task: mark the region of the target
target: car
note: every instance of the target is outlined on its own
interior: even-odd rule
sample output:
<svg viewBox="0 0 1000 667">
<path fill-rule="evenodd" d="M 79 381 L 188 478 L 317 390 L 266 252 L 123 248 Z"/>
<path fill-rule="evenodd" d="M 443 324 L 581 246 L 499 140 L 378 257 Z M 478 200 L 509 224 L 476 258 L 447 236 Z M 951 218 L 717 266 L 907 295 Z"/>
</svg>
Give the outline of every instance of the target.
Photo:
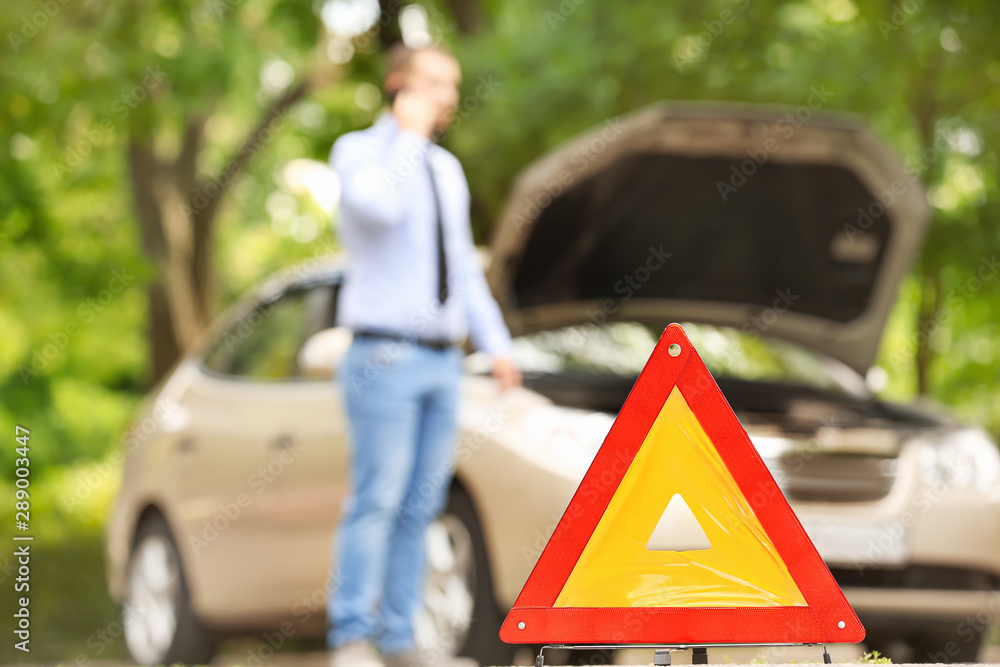
<svg viewBox="0 0 1000 667">
<path fill-rule="evenodd" d="M 988 435 L 923 404 L 901 405 L 878 399 L 866 382 L 900 283 L 919 250 L 929 216 L 924 192 L 893 153 L 856 118 L 775 107 L 658 104 L 601 124 L 543 155 L 518 176 L 489 248 L 487 276 L 515 338 L 515 355 L 524 372 L 524 387 L 500 392 L 481 353 L 467 355 L 456 462 L 447 509 L 428 531 L 428 580 L 417 640 L 493 664 L 509 664 L 515 647 L 499 642 L 498 629 L 589 465 L 664 326 L 680 321 L 867 629 L 866 645 L 909 660 L 947 662 L 973 659 L 1000 604 L 1000 456 Z M 335 323 L 345 259 L 330 255 L 287 269 L 262 284 L 224 313 L 147 398 L 126 438 L 123 481 L 106 530 L 109 589 L 123 607 L 125 638 L 133 659 L 142 664 L 207 662 L 221 637 L 258 633 L 267 652 L 292 639 L 323 636 L 327 588 L 338 584 L 330 549 L 342 502 L 348 491 L 348 456 L 339 362 L 352 337 Z"/>
</svg>

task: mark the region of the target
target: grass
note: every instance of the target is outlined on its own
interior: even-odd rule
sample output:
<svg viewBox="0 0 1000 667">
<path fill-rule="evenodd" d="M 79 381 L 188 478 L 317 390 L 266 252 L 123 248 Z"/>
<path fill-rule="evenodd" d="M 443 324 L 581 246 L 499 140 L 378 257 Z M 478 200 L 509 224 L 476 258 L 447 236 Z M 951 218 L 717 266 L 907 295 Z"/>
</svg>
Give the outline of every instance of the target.
<svg viewBox="0 0 1000 667">
<path fill-rule="evenodd" d="M 10 640 L 0 642 L 0 663 L 56 661 L 86 667 L 89 661 L 126 658 L 127 652 L 122 639 L 118 605 L 110 599 L 106 586 L 104 555 L 104 523 L 110 503 L 119 485 L 120 472 L 107 464 L 93 463 L 79 466 L 49 469 L 45 474 L 31 477 L 30 493 L 30 529 L 23 534 L 32 535 L 30 570 L 30 611 L 31 629 L 30 654 L 19 651 Z M 13 593 L 17 569 L 12 546 L 5 546 L 0 557 L 0 637 L 13 638 L 15 602 L 23 593 Z M 5 527 L 13 527 L 14 486 L 5 480 L 0 483 L 0 519 Z"/>
</svg>

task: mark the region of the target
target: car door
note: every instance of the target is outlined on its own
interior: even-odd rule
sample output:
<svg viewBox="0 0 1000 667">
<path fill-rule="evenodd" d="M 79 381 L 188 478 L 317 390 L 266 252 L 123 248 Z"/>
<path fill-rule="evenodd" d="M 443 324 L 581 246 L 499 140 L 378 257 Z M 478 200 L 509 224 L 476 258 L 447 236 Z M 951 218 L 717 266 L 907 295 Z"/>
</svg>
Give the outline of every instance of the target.
<svg viewBox="0 0 1000 667">
<path fill-rule="evenodd" d="M 305 372 L 298 363 L 302 360 L 300 354 L 295 365 L 294 381 L 285 384 L 281 393 L 270 397 L 270 406 L 279 416 L 277 425 L 282 436 L 289 438 L 285 468 L 273 477 L 267 489 L 269 537 L 280 552 L 281 566 L 268 575 L 275 588 L 267 601 L 274 611 L 286 616 L 290 613 L 296 623 L 320 618 L 324 609 L 332 561 L 331 550 L 342 503 L 349 490 L 348 469 L 347 426 L 340 383 L 327 376 L 314 376 Z M 307 327 L 307 340 L 311 335 L 334 327 L 338 289 L 336 285 L 315 298 L 317 306 Z"/>
<path fill-rule="evenodd" d="M 306 570 L 321 583 L 329 556 L 329 538 L 316 555 L 302 546 L 316 543 L 305 528 L 324 516 L 328 525 L 335 523 L 337 480 L 343 478 L 341 422 L 334 413 L 337 403 L 331 382 L 304 381 L 298 370 L 297 355 L 304 341 L 325 321 L 336 289 L 332 285 L 292 288 L 256 306 L 230 326 L 209 348 L 199 376 L 189 390 L 187 401 L 193 415 L 190 430 L 178 448 L 174 471 L 191 568 L 203 584 L 202 610 L 231 617 L 236 613 L 252 618 L 291 606 L 289 582 L 307 577 Z M 294 491 L 300 487 L 309 491 L 302 495 Z"/>
</svg>

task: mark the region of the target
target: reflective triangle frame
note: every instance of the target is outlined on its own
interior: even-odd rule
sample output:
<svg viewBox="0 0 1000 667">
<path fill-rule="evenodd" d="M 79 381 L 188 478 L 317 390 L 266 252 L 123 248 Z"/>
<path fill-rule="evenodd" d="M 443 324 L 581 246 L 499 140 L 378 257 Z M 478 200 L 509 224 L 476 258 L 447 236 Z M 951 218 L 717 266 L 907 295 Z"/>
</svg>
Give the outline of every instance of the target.
<svg viewBox="0 0 1000 667">
<path fill-rule="evenodd" d="M 513 644 L 752 644 L 861 642 L 866 632 L 702 360 L 680 325 L 672 323 L 663 333 L 588 470 L 501 627 L 500 639 Z M 754 512 L 805 599 L 806 606 L 714 607 L 555 607 L 555 603 L 674 386 L 679 389 Z M 681 346 L 677 356 L 671 354 L 671 345 Z"/>
</svg>

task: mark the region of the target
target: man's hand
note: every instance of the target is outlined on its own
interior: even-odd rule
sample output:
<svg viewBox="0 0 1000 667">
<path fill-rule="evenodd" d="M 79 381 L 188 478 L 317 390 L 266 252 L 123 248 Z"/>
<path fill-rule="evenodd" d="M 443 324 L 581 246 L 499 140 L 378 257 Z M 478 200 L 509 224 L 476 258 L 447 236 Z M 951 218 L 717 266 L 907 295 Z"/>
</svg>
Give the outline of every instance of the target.
<svg viewBox="0 0 1000 667">
<path fill-rule="evenodd" d="M 428 138 L 432 137 L 440 111 L 437 104 L 428 96 L 420 93 L 419 91 L 404 87 L 398 92 L 393 104 L 392 110 L 401 128 L 419 134 Z"/>
<path fill-rule="evenodd" d="M 509 357 L 495 357 L 493 361 L 492 373 L 494 377 L 499 383 L 501 391 L 505 391 L 516 386 L 521 386 L 522 382 L 522 375 L 519 369 Z"/>
</svg>

